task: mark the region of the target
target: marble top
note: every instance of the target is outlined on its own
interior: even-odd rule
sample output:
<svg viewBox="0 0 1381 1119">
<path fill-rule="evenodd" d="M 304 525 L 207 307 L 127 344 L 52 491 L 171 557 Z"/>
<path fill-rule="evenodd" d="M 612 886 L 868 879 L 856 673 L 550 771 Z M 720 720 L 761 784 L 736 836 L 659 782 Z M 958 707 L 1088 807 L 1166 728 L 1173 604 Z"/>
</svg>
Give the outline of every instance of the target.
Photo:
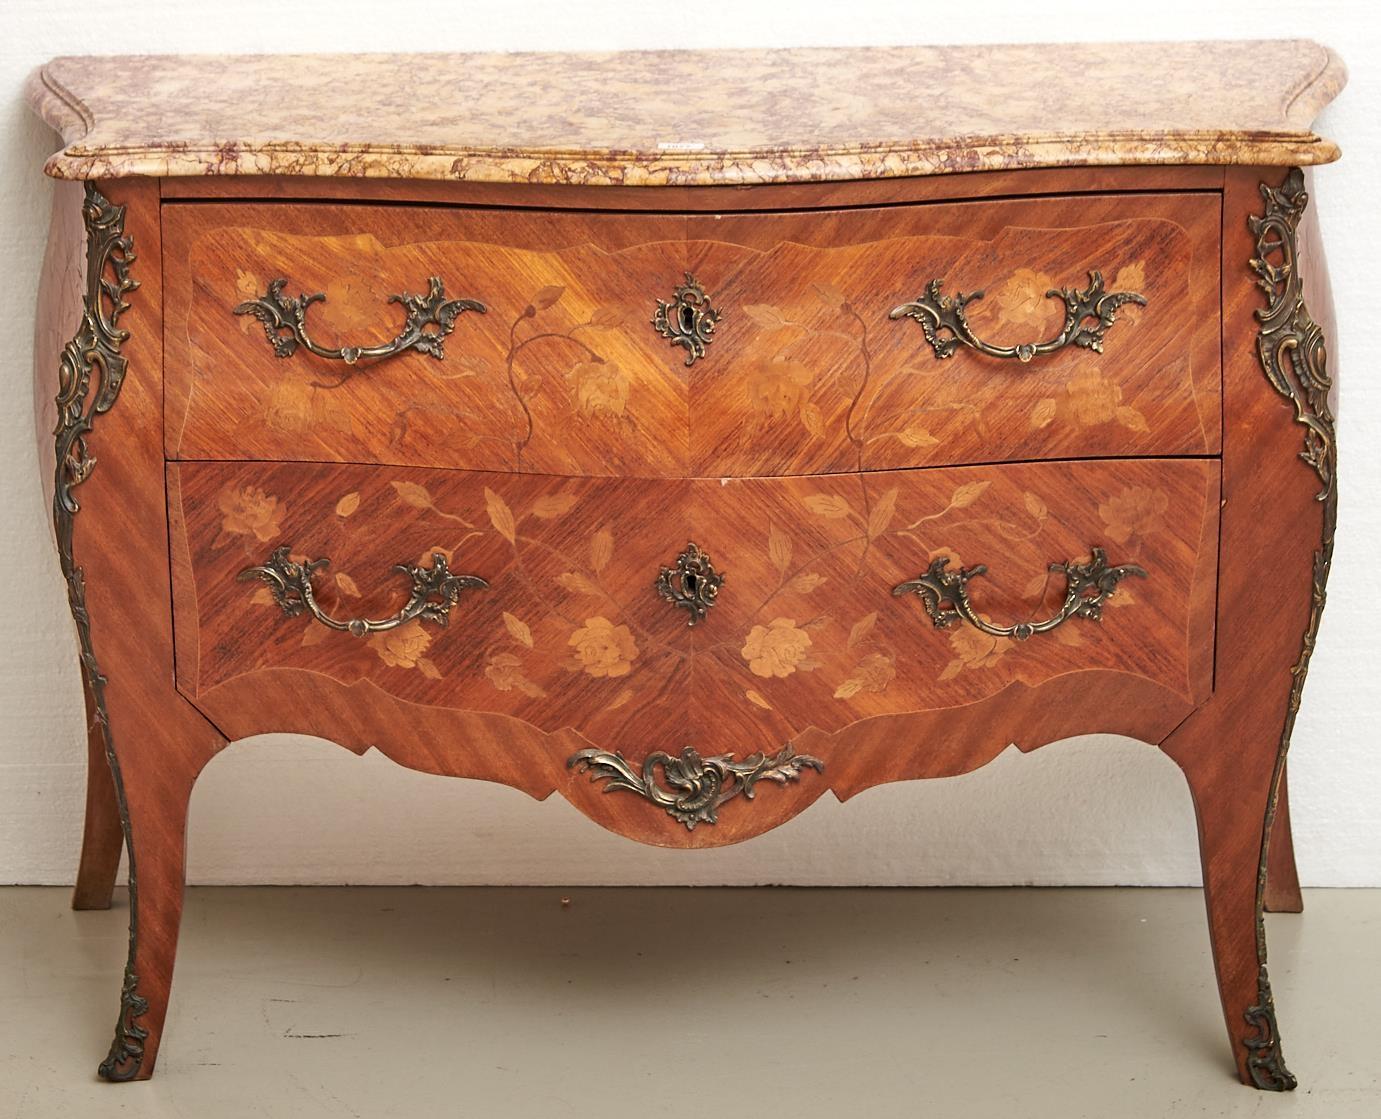
<svg viewBox="0 0 1381 1119">
<path fill-rule="evenodd" d="M 1346 71 L 1333 51 L 1307 40 L 1284 41 L 572 53 L 58 57 L 35 71 L 28 83 L 28 100 L 67 144 L 47 162 L 46 173 L 62 179 L 255 174 L 628 185 L 746 184 L 897 177 L 1012 168 L 1105 164 L 1318 164 L 1338 158 L 1338 147 L 1309 130 L 1314 117 L 1344 86 Z"/>
</svg>

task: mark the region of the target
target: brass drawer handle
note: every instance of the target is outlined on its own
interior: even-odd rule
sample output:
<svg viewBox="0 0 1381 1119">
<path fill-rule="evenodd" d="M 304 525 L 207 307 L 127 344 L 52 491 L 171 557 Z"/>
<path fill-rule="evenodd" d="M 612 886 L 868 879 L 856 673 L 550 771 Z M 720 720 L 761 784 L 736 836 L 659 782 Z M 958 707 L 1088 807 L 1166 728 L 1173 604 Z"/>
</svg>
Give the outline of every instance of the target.
<svg viewBox="0 0 1381 1119">
<path fill-rule="evenodd" d="M 486 312 L 485 304 L 469 299 L 446 300 L 442 279 L 432 275 L 425 297 L 403 293 L 388 296 L 388 302 L 400 304 L 407 314 L 402 331 L 390 341 L 372 346 L 346 346 L 334 349 L 322 346 L 310 338 L 305 323 L 306 311 L 312 303 L 327 301 L 324 292 L 293 297 L 282 294 L 288 280 L 281 277 L 272 281 L 264 295 L 237 305 L 233 310 L 236 315 L 252 315 L 263 324 L 265 335 L 278 358 L 290 358 L 300 344 L 316 356 L 353 365 L 361 359 L 383 359 L 412 349 L 439 360 L 444 358 L 444 338 L 454 329 L 456 318 L 464 311 Z"/>
<path fill-rule="evenodd" d="M 1049 571 L 1065 574 L 1067 582 L 1066 597 L 1059 611 L 1051 617 L 1039 622 L 1023 622 L 1007 627 L 994 626 L 980 617 L 974 609 L 966 591 L 967 580 L 986 573 L 987 567 L 981 564 L 954 572 L 946 570 L 949 560 L 944 555 L 935 559 L 925 574 L 893 587 L 895 597 L 914 592 L 920 597 L 936 628 L 947 628 L 963 620 L 988 635 L 1021 641 L 1039 633 L 1049 632 L 1074 616 L 1101 622 L 1103 604 L 1115 593 L 1118 583 L 1127 576 L 1147 577 L 1147 571 L 1136 565 L 1109 566 L 1104 548 L 1094 546 L 1088 562 L 1051 563 Z"/>
<path fill-rule="evenodd" d="M 311 580 L 314 573 L 329 566 L 330 560 L 324 557 L 301 564 L 290 559 L 287 545 L 275 549 L 265 564 L 246 568 L 237 575 L 239 581 L 261 580 L 268 585 L 274 599 L 287 617 L 296 617 L 306 610 L 319 622 L 331 629 L 361 637 L 371 633 L 394 629 L 415 618 L 442 626 L 447 625 L 449 612 L 463 589 L 488 588 L 488 582 L 477 576 L 451 574 L 444 553 L 433 553 L 431 567 L 396 564 L 392 570 L 408 575 L 413 586 L 408 601 L 398 613 L 386 619 L 336 619 L 326 614 L 316 602 Z"/>
<path fill-rule="evenodd" d="M 662 567 L 654 585 L 660 597 L 689 612 L 687 626 L 694 626 L 705 618 L 709 609 L 716 604 L 718 593 L 726 576 L 715 569 L 708 554 L 693 542 L 689 542 L 686 548 L 676 559 L 674 568 Z"/>
<path fill-rule="evenodd" d="M 684 364 L 690 367 L 697 359 L 705 356 L 706 348 L 712 341 L 715 328 L 721 317 L 721 312 L 713 306 L 712 299 L 688 271 L 684 283 L 676 288 L 670 302 L 658 299 L 651 322 L 659 334 L 670 340 L 673 347 L 683 347 L 687 352 Z"/>
<path fill-rule="evenodd" d="M 1055 337 L 1046 341 L 1007 347 L 994 346 L 976 337 L 966 320 L 965 305 L 983 297 L 983 290 L 949 296 L 941 294 L 942 279 L 932 279 L 926 285 L 924 294 L 916 300 L 893 308 L 888 317 L 892 319 L 911 318 L 919 323 L 937 358 L 949 358 L 960 343 L 989 356 L 1000 358 L 1015 358 L 1022 363 L 1071 345 L 1101 353 L 1104 334 L 1115 321 L 1117 309 L 1128 302 L 1146 306 L 1146 298 L 1135 292 L 1106 292 L 1101 271 L 1090 271 L 1090 285 L 1084 289 L 1049 289 L 1047 298 L 1060 298 L 1065 302 L 1066 315 L 1063 327 Z"/>
<path fill-rule="evenodd" d="M 803 767 L 823 773 L 824 763 L 816 757 L 796 754 L 789 742 L 773 757 L 757 752 L 736 763 L 731 754 L 704 758 L 692 747 L 685 747 L 678 757 L 658 750 L 647 755 L 640 771 L 619 753 L 590 749 L 581 750 L 567 759 L 567 766 L 579 772 L 590 771 L 591 781 L 608 780 L 604 792 L 630 791 L 659 806 L 692 831 L 700 821 L 715 825 L 719 806 L 740 794 L 751 801 L 757 781 L 765 779 L 780 784 L 799 779 Z M 661 769 L 664 782 L 658 780 L 657 769 Z"/>
</svg>

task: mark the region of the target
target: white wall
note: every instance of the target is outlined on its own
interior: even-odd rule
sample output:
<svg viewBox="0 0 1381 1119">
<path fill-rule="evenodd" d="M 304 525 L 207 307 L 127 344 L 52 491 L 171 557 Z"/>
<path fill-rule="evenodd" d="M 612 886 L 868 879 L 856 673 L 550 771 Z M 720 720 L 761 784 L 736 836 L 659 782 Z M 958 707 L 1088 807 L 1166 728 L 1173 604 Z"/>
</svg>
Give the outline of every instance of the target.
<svg viewBox="0 0 1381 1119">
<path fill-rule="evenodd" d="M 1351 66 L 1351 84 L 1318 127 L 1341 143 L 1345 161 L 1317 173 L 1317 198 L 1332 264 L 1340 328 L 1331 345 L 1332 367 L 1341 374 L 1341 520 L 1329 605 L 1291 757 L 1291 789 L 1301 876 L 1307 885 L 1381 885 L 1381 693 L 1373 574 L 1381 540 L 1381 396 L 1365 355 L 1374 349 L 1381 200 L 1381 24 L 1373 1 L 1244 0 L 1091 6 L 1030 0 L 955 5 L 875 0 L 703 0 L 679 6 L 630 0 L 439 3 L 426 7 L 347 0 L 240 0 L 202 5 L 186 0 L 3 0 L 0 24 L 0 247 L 5 287 L 0 312 L 0 574 L 0 882 L 70 882 L 78 846 L 84 778 L 83 720 L 74 642 L 42 502 L 32 426 L 30 335 L 50 194 L 39 168 L 55 141 L 20 102 L 20 86 L 28 70 L 55 53 L 577 49 L 1109 39 L 1310 36 L 1334 46 Z M 1124 740 L 1086 737 L 1023 756 L 1011 751 L 975 775 L 879 788 L 842 807 L 828 796 L 787 826 L 751 843 L 715 852 L 665 852 L 622 841 L 585 820 L 556 796 L 541 805 L 510 789 L 411 774 L 372 754 L 362 759 L 315 740 L 267 737 L 235 745 L 209 766 L 194 796 L 189 875 L 200 882 L 729 883 L 1191 883 L 1199 880 L 1188 790 L 1175 766 L 1153 749 Z"/>
</svg>

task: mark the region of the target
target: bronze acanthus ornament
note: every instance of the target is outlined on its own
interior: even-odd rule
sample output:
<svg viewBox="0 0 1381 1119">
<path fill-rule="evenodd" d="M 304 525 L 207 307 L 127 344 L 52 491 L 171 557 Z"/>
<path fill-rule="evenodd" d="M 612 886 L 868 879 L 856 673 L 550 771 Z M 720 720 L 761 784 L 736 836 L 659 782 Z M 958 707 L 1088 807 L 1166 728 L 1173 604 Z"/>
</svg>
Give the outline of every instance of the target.
<svg viewBox="0 0 1381 1119">
<path fill-rule="evenodd" d="M 676 559 L 674 568 L 663 567 L 653 585 L 661 598 L 688 612 L 687 626 L 694 626 L 705 619 L 707 613 L 715 604 L 726 575 L 714 569 L 709 555 L 693 542 L 689 542 L 686 548 Z"/>
<path fill-rule="evenodd" d="M 266 564 L 248 567 L 238 573 L 239 581 L 259 580 L 267 585 L 275 601 L 287 617 L 296 617 L 306 610 L 317 621 L 331 629 L 362 637 L 368 634 L 397 628 L 414 619 L 446 627 L 450 610 L 458 601 L 462 590 L 488 588 L 488 583 L 479 576 L 450 573 L 445 553 L 433 552 L 431 567 L 398 564 L 391 569 L 410 577 L 411 593 L 406 603 L 396 614 L 384 619 L 335 619 L 322 610 L 316 600 L 311 580 L 314 573 L 330 566 L 330 559 L 324 558 L 303 562 L 292 561 L 288 545 L 274 549 Z"/>
<path fill-rule="evenodd" d="M 1064 602 L 1054 616 L 1038 622 L 1021 622 L 1004 627 L 991 624 L 976 611 L 968 596 L 966 585 L 969 580 L 987 573 L 987 566 L 981 564 L 954 571 L 947 571 L 949 560 L 946 556 L 937 557 L 923 575 L 893 587 L 892 594 L 897 596 L 914 593 L 921 599 L 936 628 L 947 628 L 962 621 L 993 637 L 1023 641 L 1034 635 L 1051 631 L 1074 617 L 1101 622 L 1103 605 L 1115 592 L 1120 581 L 1128 576 L 1147 577 L 1147 571 L 1136 565 L 1111 566 L 1107 562 L 1105 550 L 1095 545 L 1087 562 L 1072 561 L 1049 564 L 1049 571 L 1064 575 L 1067 584 Z"/>
<path fill-rule="evenodd" d="M 1301 169 L 1291 168 L 1280 187 L 1260 184 L 1265 213 L 1247 217 L 1255 243 L 1249 266 L 1266 298 L 1266 306 L 1255 311 L 1260 324 L 1257 348 L 1262 369 L 1271 386 L 1293 405 L 1295 421 L 1305 429 L 1300 457 L 1319 479 L 1320 541 L 1312 562 L 1310 612 L 1298 659 L 1292 670 L 1292 686 L 1269 791 L 1258 869 L 1256 905 L 1258 1000 L 1244 1015 L 1254 1032 L 1243 1039 L 1252 1080 L 1258 1088 L 1280 1091 L 1295 1089 L 1297 1081 L 1283 1062 L 1267 966 L 1264 913 L 1270 839 L 1276 816 L 1286 760 L 1324 608 L 1333 552 L 1337 513 L 1336 469 L 1337 463 L 1336 426 L 1329 399 L 1333 384 L 1327 369 L 1326 341 L 1322 329 L 1308 312 L 1298 260 L 1298 227 L 1309 201 Z"/>
<path fill-rule="evenodd" d="M 661 807 L 691 831 L 700 822 L 716 824 L 718 807 L 739 795 L 753 799 L 757 782 L 764 779 L 781 785 L 799 779 L 802 767 L 823 772 L 824 762 L 812 756 L 795 754 L 789 742 L 773 758 L 758 752 L 736 763 L 730 754 L 703 758 L 692 748 L 686 746 L 678 757 L 659 751 L 648 754 L 640 770 L 618 753 L 585 748 L 568 758 L 567 765 L 579 772 L 590 771 L 592 781 L 606 780 L 605 793 L 621 790 L 632 792 Z"/>
<path fill-rule="evenodd" d="M 133 1080 L 141 1069 L 148 1032 L 138 1021 L 148 1010 L 147 1000 L 138 993 L 139 978 L 134 969 L 137 946 L 138 875 L 125 787 L 110 725 L 105 697 L 107 683 L 94 652 L 85 594 L 84 569 L 75 564 L 73 550 L 75 515 L 81 510 L 74 491 L 89 478 L 97 462 L 85 442 L 98 417 L 114 408 L 128 367 L 120 348 L 130 335 L 117 324 L 129 305 L 126 299 L 139 285 L 130 275 L 136 256 L 132 237 L 124 235 L 125 207 L 111 204 L 90 181 L 85 186 L 82 214 L 86 235 L 86 267 L 82 317 L 76 333 L 61 352 L 56 400 L 54 524 L 59 560 L 78 637 L 80 661 L 95 720 L 101 731 L 126 846 L 130 916 L 128 954 L 122 986 L 120 1009 L 110 1050 L 98 1071 L 106 1080 Z"/>
<path fill-rule="evenodd" d="M 271 281 L 265 294 L 234 306 L 233 314 L 252 315 L 262 323 L 266 337 L 279 359 L 291 357 L 300 346 L 319 357 L 352 365 L 363 359 L 382 359 L 413 350 L 440 360 L 445 357 L 444 338 L 453 331 L 458 316 L 465 311 L 486 312 L 485 304 L 469 299 L 446 299 L 442 279 L 433 275 L 428 281 L 427 295 L 391 294 L 387 302 L 402 305 L 406 315 L 403 329 L 391 340 L 371 346 L 326 347 L 315 342 L 306 331 L 306 313 L 311 304 L 326 301 L 325 293 L 303 294 L 294 297 L 283 294 L 288 280 L 281 277 Z"/>
<path fill-rule="evenodd" d="M 982 290 L 948 296 L 941 293 L 943 279 L 930 279 L 919 299 L 893 308 L 889 314 L 890 319 L 910 318 L 919 323 L 937 358 L 949 358 L 960 343 L 991 357 L 1014 358 L 1022 363 L 1071 345 L 1101 353 L 1105 333 L 1115 321 L 1117 309 L 1127 303 L 1146 304 L 1144 296 L 1133 292 L 1106 292 L 1102 272 L 1091 270 L 1089 286 L 1083 289 L 1049 289 L 1046 298 L 1061 298 L 1065 305 L 1065 321 L 1059 333 L 1046 341 L 1002 347 L 984 342 L 975 335 L 966 318 L 965 307 L 985 294 Z"/>
<path fill-rule="evenodd" d="M 676 288 L 670 302 L 658 300 L 651 322 L 659 334 L 670 340 L 672 345 L 686 349 L 685 365 L 690 366 L 698 359 L 705 356 L 706 348 L 713 340 L 714 331 L 721 318 L 721 312 L 713 306 L 713 301 L 689 271 L 684 283 Z"/>
</svg>

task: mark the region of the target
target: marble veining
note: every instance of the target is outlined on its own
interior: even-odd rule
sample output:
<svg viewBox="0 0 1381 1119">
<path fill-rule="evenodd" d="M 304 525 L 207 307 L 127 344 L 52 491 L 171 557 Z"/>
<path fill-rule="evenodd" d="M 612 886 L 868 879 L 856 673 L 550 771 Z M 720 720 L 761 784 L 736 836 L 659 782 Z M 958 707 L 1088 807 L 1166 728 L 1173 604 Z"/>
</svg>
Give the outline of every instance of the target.
<svg viewBox="0 0 1381 1119">
<path fill-rule="evenodd" d="M 28 81 L 28 100 L 68 145 L 48 160 L 46 173 L 61 179 L 210 175 L 297 175 L 613 185 L 745 184 L 897 177 L 1026 167 L 1110 164 L 1319 164 L 1338 158 L 1338 147 L 1309 130 L 1314 117 L 1344 86 L 1346 71 L 1333 51 L 1307 40 L 1229 42 L 571 53 L 60 57 L 37 69 Z"/>
</svg>

